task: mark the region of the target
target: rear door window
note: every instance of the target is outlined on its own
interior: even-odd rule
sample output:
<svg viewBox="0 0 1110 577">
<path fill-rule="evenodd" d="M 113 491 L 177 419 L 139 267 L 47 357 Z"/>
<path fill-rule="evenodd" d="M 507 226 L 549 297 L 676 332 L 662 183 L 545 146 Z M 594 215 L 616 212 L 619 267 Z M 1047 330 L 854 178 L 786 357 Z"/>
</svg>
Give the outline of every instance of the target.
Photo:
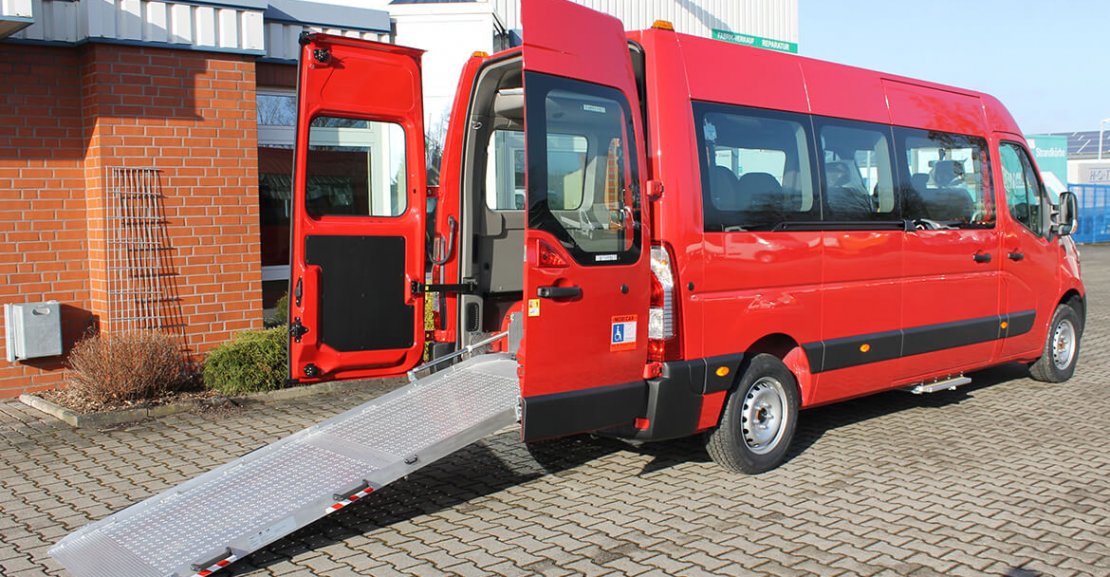
<svg viewBox="0 0 1110 577">
<path fill-rule="evenodd" d="M 640 218 L 640 200 L 635 151 L 632 147 L 632 118 L 627 102 L 619 91 L 603 86 L 533 73 L 528 78 L 527 107 L 543 114 L 529 112 L 526 138 L 528 149 L 528 227 L 546 231 L 555 236 L 579 263 L 585 265 L 631 263 L 638 259 L 641 241 Z"/>
<path fill-rule="evenodd" d="M 307 157 L 305 207 L 310 217 L 346 216 L 397 217 L 407 209 L 405 147 L 405 133 L 401 126 L 394 123 L 328 116 L 318 116 L 310 122 L 309 145 Z"/>
</svg>

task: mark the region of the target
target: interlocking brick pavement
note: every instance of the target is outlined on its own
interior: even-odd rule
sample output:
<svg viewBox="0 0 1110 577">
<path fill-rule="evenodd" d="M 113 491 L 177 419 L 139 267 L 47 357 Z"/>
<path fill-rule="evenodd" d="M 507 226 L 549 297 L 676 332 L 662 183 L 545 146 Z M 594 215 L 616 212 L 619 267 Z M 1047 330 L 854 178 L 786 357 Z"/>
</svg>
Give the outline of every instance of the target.
<svg viewBox="0 0 1110 577">
<path fill-rule="evenodd" d="M 1110 247 L 1083 248 L 1090 309 L 1079 370 L 1069 383 L 1053 385 L 1030 381 L 1021 367 L 1007 366 L 973 375 L 974 383 L 955 391 L 920 397 L 894 392 L 804 412 L 790 461 L 777 470 L 753 478 L 728 474 L 714 465 L 694 439 L 634 446 L 619 441 L 581 437 L 553 443 L 536 460 L 519 444 L 513 431 L 504 431 L 420 471 L 232 566 L 231 575 L 396 575 L 521 576 L 810 575 L 835 576 L 1110 575 L 1110 341 Z M 65 533 L 382 392 L 378 386 L 343 397 L 325 397 L 225 411 L 177 415 L 109 431 L 73 430 L 15 402 L 0 403 L 0 574 L 11 576 L 61 575 L 65 572 L 45 552 Z"/>
</svg>

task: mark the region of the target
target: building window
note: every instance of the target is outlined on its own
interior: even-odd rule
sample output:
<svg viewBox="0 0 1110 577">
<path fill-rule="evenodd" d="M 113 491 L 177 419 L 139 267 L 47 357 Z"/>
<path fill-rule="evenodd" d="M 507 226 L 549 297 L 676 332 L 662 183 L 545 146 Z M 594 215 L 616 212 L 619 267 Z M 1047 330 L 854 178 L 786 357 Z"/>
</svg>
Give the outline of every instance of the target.
<svg viewBox="0 0 1110 577">
<path fill-rule="evenodd" d="M 290 262 L 290 235 L 294 138 L 296 118 L 296 97 L 294 91 L 266 90 L 259 89 L 257 96 L 259 187 L 263 308 L 273 308 L 276 302 L 288 289 Z"/>
</svg>

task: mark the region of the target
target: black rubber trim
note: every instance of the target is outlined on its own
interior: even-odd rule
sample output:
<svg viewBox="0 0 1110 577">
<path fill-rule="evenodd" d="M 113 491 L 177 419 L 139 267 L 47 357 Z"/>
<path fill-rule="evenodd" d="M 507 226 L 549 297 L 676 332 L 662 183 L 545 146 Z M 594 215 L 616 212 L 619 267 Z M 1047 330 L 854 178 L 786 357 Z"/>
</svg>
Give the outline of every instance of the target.
<svg viewBox="0 0 1110 577">
<path fill-rule="evenodd" d="M 832 370 L 869 363 L 893 359 L 900 357 L 903 344 L 903 331 L 890 331 L 865 335 L 833 339 L 823 342 L 824 361 L 821 370 Z"/>
<path fill-rule="evenodd" d="M 591 431 L 628 424 L 644 414 L 647 401 L 647 383 L 641 379 L 629 383 L 523 398 L 522 439 L 527 442 Z"/>
<path fill-rule="evenodd" d="M 1017 336 L 1029 332 L 1035 324 L 1035 310 L 979 318 L 841 338 L 803 344 L 802 348 L 808 358 L 811 374 L 932 352 Z"/>
<path fill-rule="evenodd" d="M 903 356 L 915 355 L 995 340 L 1003 337 L 1003 330 L 1000 324 L 1005 321 L 1005 317 L 987 317 L 989 318 L 976 319 L 947 323 L 943 325 L 908 329 L 904 331 Z"/>
<path fill-rule="evenodd" d="M 679 379 L 657 378 L 647 381 L 647 406 L 644 415 L 648 422 L 648 428 L 639 430 L 632 429 L 622 436 L 642 441 L 655 441 L 687 437 L 696 431 L 701 409 L 703 395 L 693 390 L 692 383 Z M 700 364 L 704 368 L 704 362 L 689 363 L 692 367 Z"/>
<path fill-rule="evenodd" d="M 630 423 L 603 431 L 604 434 L 643 441 L 656 441 L 686 437 L 694 433 L 698 427 L 704 395 L 730 389 L 745 358 L 743 352 L 706 358 L 663 363 L 661 377 L 647 380 L 647 399 L 645 411 L 641 416 L 648 420 L 647 429 L 636 429 Z M 724 376 L 715 373 L 721 366 L 729 369 Z"/>
<path fill-rule="evenodd" d="M 704 390 L 706 377 L 706 364 L 704 359 L 694 359 L 686 361 L 674 361 L 663 363 L 660 379 L 681 384 L 689 391 L 699 394 Z"/>
<path fill-rule="evenodd" d="M 736 353 L 711 357 L 704 359 L 706 366 L 706 378 L 702 393 L 707 394 L 729 390 L 736 381 L 739 369 L 745 358 L 745 353 Z M 725 375 L 721 376 L 716 373 L 722 367 L 727 367 L 728 371 Z"/>
<path fill-rule="evenodd" d="M 1021 311 L 1023 312 L 1013 313 L 1006 315 L 1008 326 L 1004 335 L 1006 337 L 1018 336 L 1030 332 L 1035 324 L 1036 316 L 1035 311 Z"/>
<path fill-rule="evenodd" d="M 308 327 L 318 331 L 320 342 L 342 352 L 408 348 L 414 345 L 414 306 L 405 304 L 405 238 L 398 236 L 360 236 L 312 235 L 305 238 L 305 263 L 320 267 L 318 294 L 318 327 Z"/>
</svg>

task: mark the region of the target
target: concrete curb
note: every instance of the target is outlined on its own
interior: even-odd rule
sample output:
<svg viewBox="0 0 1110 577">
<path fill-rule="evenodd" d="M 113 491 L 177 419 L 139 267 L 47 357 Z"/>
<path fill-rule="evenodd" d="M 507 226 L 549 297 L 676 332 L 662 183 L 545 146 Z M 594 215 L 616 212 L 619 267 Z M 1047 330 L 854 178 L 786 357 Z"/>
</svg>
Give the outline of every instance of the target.
<svg viewBox="0 0 1110 577">
<path fill-rule="evenodd" d="M 57 419 L 75 428 L 99 429 L 117 425 L 137 422 L 151 418 L 161 417 L 189 411 L 209 405 L 214 405 L 213 399 L 196 399 L 174 402 L 146 407 L 94 413 L 78 413 L 41 397 L 31 394 L 21 394 L 19 401 Z M 228 398 L 240 402 L 256 402 L 265 403 L 278 402 L 319 395 L 345 392 L 366 387 L 367 381 L 324 383 L 294 387 L 265 392 L 246 394 Z M 404 383 L 404 378 L 374 380 L 372 386 L 389 390 Z"/>
</svg>

